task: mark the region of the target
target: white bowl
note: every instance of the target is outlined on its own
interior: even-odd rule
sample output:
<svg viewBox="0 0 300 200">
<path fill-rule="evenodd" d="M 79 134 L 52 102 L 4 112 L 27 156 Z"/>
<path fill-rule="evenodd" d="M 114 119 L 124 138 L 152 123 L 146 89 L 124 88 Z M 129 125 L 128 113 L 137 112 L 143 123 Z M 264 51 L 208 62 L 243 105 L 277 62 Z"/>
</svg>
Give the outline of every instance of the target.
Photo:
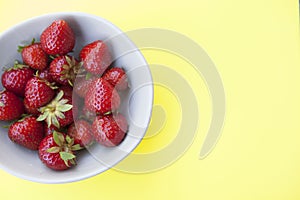
<svg viewBox="0 0 300 200">
<path fill-rule="evenodd" d="M 36 151 L 28 150 L 10 141 L 7 135 L 7 129 L 0 128 L 0 167 L 6 171 L 18 177 L 37 182 L 48 183 L 63 183 L 81 180 L 101 173 L 113 166 L 129 155 L 142 139 L 147 129 L 151 114 L 153 97 L 153 89 L 151 73 L 143 56 L 139 50 L 123 32 L 111 23 L 106 20 L 99 17 L 83 13 L 73 12 L 63 13 L 52 13 L 30 19 L 14 26 L 0 35 L 0 45 L 2 50 L 0 56 L 0 67 L 7 67 L 12 66 L 15 60 L 21 60 L 20 54 L 17 51 L 17 46 L 22 43 L 29 42 L 34 38 L 38 39 L 43 30 L 56 19 L 63 19 L 67 21 L 73 29 L 76 35 L 76 41 L 75 52 L 78 52 L 82 46 L 98 39 L 106 40 L 112 51 L 113 56 L 117 58 L 115 62 L 116 65 L 122 67 L 127 71 L 130 84 L 130 88 L 128 94 L 123 97 L 121 112 L 127 117 L 129 125 L 129 130 L 125 139 L 118 147 L 112 148 L 106 148 L 96 144 L 87 151 L 86 149 L 78 155 L 77 166 L 65 171 L 54 171 L 43 165 L 39 159 Z M 0 126 L 6 124 L 5 122 L 0 122 Z"/>
</svg>

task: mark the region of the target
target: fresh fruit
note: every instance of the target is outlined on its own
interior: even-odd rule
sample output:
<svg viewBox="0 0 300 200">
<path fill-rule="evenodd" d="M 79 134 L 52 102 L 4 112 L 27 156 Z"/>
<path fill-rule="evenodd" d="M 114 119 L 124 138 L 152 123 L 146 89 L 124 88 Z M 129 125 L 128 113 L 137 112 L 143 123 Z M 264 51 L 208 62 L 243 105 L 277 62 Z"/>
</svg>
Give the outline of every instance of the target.
<svg viewBox="0 0 300 200">
<path fill-rule="evenodd" d="M 68 97 L 72 98 L 73 92 L 73 88 L 71 86 L 67 85 L 64 85 L 60 87 L 57 89 L 57 94 L 61 91 L 63 91 L 64 94 L 63 97 Z"/>
<path fill-rule="evenodd" d="M 88 91 L 88 95 L 85 98 L 85 106 L 88 111 L 94 112 L 98 114 L 105 114 L 109 112 L 114 111 L 119 107 L 120 103 L 120 99 L 119 95 L 112 85 L 102 78 L 97 78 L 91 85 Z"/>
<path fill-rule="evenodd" d="M 11 68 L 6 70 L 3 74 L 1 78 L 2 83 L 3 87 L 17 95 L 21 97 L 23 97 L 25 92 L 25 87 L 28 80 L 32 78 L 34 74 L 34 71 L 26 65 L 20 64 L 17 62 L 15 62 L 14 66 Z"/>
<path fill-rule="evenodd" d="M 5 90 L 1 92 L 0 93 L 0 120 L 7 121 L 15 120 L 19 118 L 24 112 L 24 106 L 22 102 L 14 93 Z"/>
<path fill-rule="evenodd" d="M 69 125 L 73 122 L 72 103 L 72 99 L 69 97 L 63 97 L 64 93 L 61 90 L 57 95 L 50 103 L 45 106 L 40 108 L 39 110 L 41 113 L 37 120 L 41 121 L 45 120 L 49 128 L 52 124 L 53 125 L 58 128 L 63 127 Z"/>
<path fill-rule="evenodd" d="M 75 144 L 79 144 L 81 147 L 85 147 L 89 145 L 93 142 L 93 139 L 91 129 L 92 131 L 91 126 L 87 121 L 83 120 L 77 120 L 79 121 L 75 121 L 75 123 L 71 124 L 68 129 L 67 134 L 73 138 L 74 138 L 74 142 Z"/>
<path fill-rule="evenodd" d="M 100 144 L 109 147 L 117 146 L 123 141 L 127 133 L 128 127 L 126 118 L 118 112 L 122 96 L 130 83 L 126 73 L 122 68 L 112 67 L 113 58 L 107 43 L 101 40 L 96 40 L 86 45 L 78 52 L 72 52 L 75 45 L 76 39 L 73 31 L 66 21 L 60 19 L 54 21 L 42 31 L 39 42 L 32 41 L 28 46 L 18 46 L 24 64 L 20 64 L 16 61 L 14 66 L 4 72 L 1 78 L 2 84 L 5 90 L 0 93 L 0 121 L 11 121 L 9 125 L 8 136 L 13 142 L 31 150 L 38 150 L 39 159 L 48 167 L 54 170 L 63 170 L 71 168 L 75 163 L 75 155 L 76 151 L 92 145 L 95 141 Z M 24 37 L 24 41 L 29 39 Z"/>
<path fill-rule="evenodd" d="M 23 103 L 24 103 L 25 110 L 27 114 L 30 114 L 35 116 L 39 115 L 40 112 L 39 111 L 37 107 L 31 107 L 27 99 L 25 98 Z"/>
<path fill-rule="evenodd" d="M 48 56 L 43 50 L 40 43 L 34 43 L 34 39 L 31 44 L 27 46 L 19 46 L 19 47 L 18 51 L 21 52 L 22 58 L 24 63 L 28 65 L 32 68 L 38 70 L 44 70 L 48 65 Z"/>
<path fill-rule="evenodd" d="M 125 72 L 122 68 L 115 67 L 110 69 L 103 75 L 103 79 L 105 79 L 107 81 L 118 90 L 120 91 L 125 90 L 128 88 L 128 81 L 127 76 Z"/>
<path fill-rule="evenodd" d="M 9 129 L 8 134 L 9 138 L 14 142 L 29 149 L 33 150 L 37 150 L 39 146 L 40 143 L 44 137 L 44 124 L 41 122 L 36 121 L 36 118 L 32 116 L 28 116 L 12 124 Z"/>
<path fill-rule="evenodd" d="M 33 77 L 27 82 L 25 90 L 25 98 L 28 104 L 31 108 L 38 108 L 45 105 L 49 102 L 51 101 L 55 94 L 54 88 L 48 81 L 41 79 L 37 77 Z"/>
<path fill-rule="evenodd" d="M 54 82 L 54 81 L 50 73 L 49 68 L 47 68 L 43 70 L 39 72 L 38 71 L 36 76 L 42 79 L 46 80 L 51 83 Z"/>
<path fill-rule="evenodd" d="M 82 62 L 83 60 L 83 65 L 86 70 L 87 71 L 91 73 L 96 74 L 101 76 L 104 72 L 109 66 L 112 62 L 112 58 L 108 48 L 106 44 L 102 41 L 101 40 L 97 40 L 83 47 L 81 51 L 80 52 L 80 57 Z"/>
<path fill-rule="evenodd" d="M 74 145 L 74 139 L 73 139 L 66 135 L 62 133 L 54 131 L 53 134 L 51 134 L 45 137 L 41 142 L 39 146 L 39 157 L 44 164 L 48 167 L 54 170 L 65 170 L 71 167 L 76 164 L 75 157 L 76 159 L 76 157 L 73 152 L 81 149 L 79 145 Z"/>
<path fill-rule="evenodd" d="M 120 144 L 124 138 L 128 128 L 127 119 L 121 114 L 112 115 L 114 114 L 108 114 L 110 115 L 101 116 L 97 116 L 92 126 L 92 131 L 94 139 L 100 144 L 105 146 L 110 147 L 116 146 Z"/>
<path fill-rule="evenodd" d="M 72 117 L 74 117 L 73 112 L 74 112 L 73 107 L 72 98 L 68 97 L 65 97 L 63 98 L 67 100 L 67 104 L 72 105 L 72 108 L 70 110 L 66 111 L 63 113 L 65 117 L 63 118 L 58 118 L 58 121 L 60 125 L 60 127 L 65 127 L 73 123 L 74 122 L 74 118 Z"/>
<path fill-rule="evenodd" d="M 74 57 L 66 55 L 67 56 L 60 56 L 56 58 L 51 62 L 50 67 L 50 73 L 54 81 L 63 85 L 69 85 L 73 86 L 73 83 L 79 70 L 81 66 L 81 62 L 80 64 Z"/>
<path fill-rule="evenodd" d="M 85 98 L 88 90 L 90 86 L 96 78 L 97 77 L 92 77 L 88 79 L 84 77 L 79 77 L 78 79 L 77 77 L 75 84 L 73 88 L 75 93 L 82 98 Z"/>
<path fill-rule="evenodd" d="M 51 55 L 55 55 L 59 54 L 60 55 L 64 55 L 71 51 L 74 48 L 75 44 L 75 36 L 73 31 L 66 21 L 62 20 L 56 20 L 49 26 L 43 31 L 40 37 L 41 45 L 43 49 L 47 54 Z"/>
</svg>

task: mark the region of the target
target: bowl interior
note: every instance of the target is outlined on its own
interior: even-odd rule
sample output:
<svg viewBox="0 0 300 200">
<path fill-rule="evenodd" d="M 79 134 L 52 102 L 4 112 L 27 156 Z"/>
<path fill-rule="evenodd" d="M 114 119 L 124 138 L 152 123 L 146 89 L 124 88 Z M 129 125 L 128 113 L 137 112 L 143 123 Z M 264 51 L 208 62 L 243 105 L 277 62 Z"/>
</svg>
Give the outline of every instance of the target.
<svg viewBox="0 0 300 200">
<path fill-rule="evenodd" d="M 34 38 L 38 39 L 43 30 L 56 19 L 64 19 L 70 24 L 76 35 L 76 45 L 74 51 L 76 57 L 82 47 L 86 44 L 98 39 L 105 40 L 109 46 L 115 59 L 114 65 L 125 68 L 128 75 L 130 86 L 128 93 L 123 96 L 122 104 L 120 110 L 127 117 L 129 125 L 129 130 L 126 138 L 118 147 L 112 148 L 107 148 L 97 144 L 85 151 L 80 152 L 77 159 L 78 163 L 75 167 L 69 170 L 58 172 L 49 169 L 42 164 L 38 157 L 38 153 L 24 148 L 11 142 L 7 135 L 7 129 L 1 127 L 6 122 L 0 122 L 0 167 L 12 174 L 19 177 L 33 181 L 45 183 L 61 183 L 81 180 L 100 173 L 112 167 L 128 155 L 138 144 L 143 137 L 147 128 L 151 114 L 153 95 L 153 90 L 151 74 L 144 58 L 138 49 L 123 32 L 109 22 L 99 17 L 83 13 L 71 12 L 69 13 L 57 13 L 49 14 L 30 19 L 15 26 L 0 35 L 0 45 L 3 50 L 0 55 L 0 67 L 8 67 L 12 66 L 15 60 L 21 61 L 21 57 L 17 50 L 17 45 L 29 43 Z"/>
</svg>

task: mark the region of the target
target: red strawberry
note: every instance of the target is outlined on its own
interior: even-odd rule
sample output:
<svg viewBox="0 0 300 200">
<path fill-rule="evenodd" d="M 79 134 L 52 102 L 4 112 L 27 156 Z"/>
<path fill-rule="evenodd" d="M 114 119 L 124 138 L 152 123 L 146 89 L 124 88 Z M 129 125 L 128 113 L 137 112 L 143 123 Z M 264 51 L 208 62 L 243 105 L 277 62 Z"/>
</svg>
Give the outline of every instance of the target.
<svg viewBox="0 0 300 200">
<path fill-rule="evenodd" d="M 88 111 L 90 111 L 94 112 L 98 114 L 104 114 L 111 111 L 114 111 L 119 107 L 120 103 L 120 99 L 119 95 L 115 89 L 111 86 L 112 85 L 102 78 L 97 78 L 91 85 L 88 91 L 88 94 L 85 99 L 85 106 Z"/>
<path fill-rule="evenodd" d="M 63 113 L 65 117 L 63 118 L 58 118 L 58 121 L 60 125 L 60 127 L 65 127 L 73 123 L 74 122 L 73 113 L 73 109 L 72 98 L 68 97 L 64 97 L 64 99 L 68 100 L 67 103 L 68 104 L 72 105 L 72 108 L 70 110 L 66 111 Z"/>
<path fill-rule="evenodd" d="M 58 88 L 57 93 L 57 94 L 61 91 L 63 91 L 64 95 L 64 97 L 68 97 L 72 98 L 73 92 L 73 88 L 71 86 L 65 85 L 67 86 L 62 86 Z"/>
<path fill-rule="evenodd" d="M 7 121 L 18 119 L 24 112 L 24 106 L 22 102 L 16 95 L 11 92 L 7 91 L 3 90 L 5 91 L 0 92 L 0 120 Z"/>
<path fill-rule="evenodd" d="M 39 157 L 44 164 L 48 167 L 54 170 L 65 170 L 76 164 L 75 159 L 76 158 L 73 152 L 77 150 L 81 149 L 79 145 L 73 145 L 75 140 L 66 135 L 55 131 L 51 134 L 45 137 L 42 141 L 39 146 Z"/>
<path fill-rule="evenodd" d="M 73 88 L 75 93 L 82 98 L 86 98 L 85 97 L 90 86 L 96 78 L 94 77 L 89 78 L 91 79 L 87 79 L 84 77 L 79 77 L 81 78 L 77 78 Z"/>
<path fill-rule="evenodd" d="M 97 116 L 92 126 L 92 132 L 95 139 L 99 144 L 109 147 L 116 146 L 120 144 L 123 140 L 127 131 L 128 126 L 126 118 L 123 115 L 119 114 L 114 115 L 110 114 L 110 115 L 101 116 Z"/>
<path fill-rule="evenodd" d="M 34 108 L 38 108 L 45 105 L 46 104 L 52 100 L 55 94 L 53 87 L 48 81 L 41 79 L 37 77 L 33 77 L 27 82 L 25 90 L 25 98 L 27 102 L 29 107 Z"/>
<path fill-rule="evenodd" d="M 76 77 L 76 75 L 82 64 L 75 60 L 75 58 L 67 55 L 65 56 L 60 56 L 56 58 L 51 62 L 50 67 L 50 73 L 54 81 L 60 84 L 65 85 L 69 85 L 73 86 L 73 83 Z"/>
<path fill-rule="evenodd" d="M 75 36 L 73 31 L 66 21 L 62 20 L 56 20 L 42 32 L 40 39 L 42 47 L 45 52 L 50 55 L 55 55 L 57 54 L 64 55 L 71 51 L 74 48 L 75 44 Z"/>
<path fill-rule="evenodd" d="M 36 121 L 36 118 L 32 116 L 28 116 L 12 124 L 9 129 L 8 134 L 9 138 L 14 142 L 27 148 L 33 150 L 37 150 L 39 146 L 40 143 L 44 137 L 44 124 L 41 122 Z"/>
<path fill-rule="evenodd" d="M 49 128 L 52 124 L 53 125 L 58 128 L 63 127 L 64 127 L 73 123 L 72 103 L 72 99 L 69 97 L 63 97 L 64 93 L 61 90 L 57 95 L 50 103 L 45 106 L 40 108 L 41 115 L 39 116 L 37 120 L 41 121 L 45 120 Z"/>
<path fill-rule="evenodd" d="M 32 78 L 34 74 L 34 72 L 32 69 L 25 65 L 19 64 L 16 62 L 14 66 L 11 68 L 5 71 L 2 76 L 2 84 L 7 90 L 12 92 L 21 97 L 23 97 L 25 92 L 25 87 L 28 80 Z"/>
<path fill-rule="evenodd" d="M 54 81 L 50 73 L 49 68 L 45 69 L 41 71 L 38 73 L 37 72 L 37 76 L 41 78 L 42 79 L 46 80 L 51 83 L 54 82 Z"/>
<path fill-rule="evenodd" d="M 83 60 L 83 65 L 86 70 L 91 73 L 100 75 L 100 77 L 112 62 L 112 58 L 108 48 L 106 44 L 102 41 L 101 40 L 97 40 L 83 47 L 81 51 L 80 52 L 80 57 L 82 62 Z"/>
<path fill-rule="evenodd" d="M 29 104 L 28 100 L 25 98 L 23 103 L 24 103 L 26 113 L 29 114 L 36 116 L 40 113 L 37 107 L 31 107 Z"/>
<path fill-rule="evenodd" d="M 128 81 L 127 76 L 125 72 L 122 68 L 115 67 L 110 69 L 103 75 L 103 78 L 106 80 L 118 90 L 126 90 L 128 87 Z"/>
<path fill-rule="evenodd" d="M 83 120 L 79 120 L 69 126 L 67 133 L 69 135 L 73 138 L 74 138 L 74 142 L 75 144 L 79 144 L 81 147 L 85 147 L 89 145 L 93 142 L 93 138 L 91 134 L 91 126 L 87 121 Z"/>
<path fill-rule="evenodd" d="M 22 58 L 24 63 L 28 65 L 32 68 L 38 70 L 42 70 L 48 67 L 48 56 L 43 50 L 40 43 L 34 43 L 34 39 L 31 44 L 27 46 L 24 47 L 20 46 L 19 47 L 18 51 L 21 52 Z"/>
</svg>

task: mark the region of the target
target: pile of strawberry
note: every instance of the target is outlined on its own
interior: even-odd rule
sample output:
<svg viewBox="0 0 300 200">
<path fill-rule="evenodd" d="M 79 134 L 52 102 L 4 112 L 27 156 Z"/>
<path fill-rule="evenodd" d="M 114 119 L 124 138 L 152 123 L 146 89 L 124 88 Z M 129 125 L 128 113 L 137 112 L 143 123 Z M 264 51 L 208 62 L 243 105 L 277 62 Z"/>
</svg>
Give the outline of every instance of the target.
<svg viewBox="0 0 300 200">
<path fill-rule="evenodd" d="M 48 167 L 55 170 L 65 170 L 76 164 L 76 152 L 96 142 L 107 147 L 112 147 L 120 144 L 123 140 L 128 129 L 127 119 L 118 111 L 121 101 L 120 94 L 128 88 L 127 76 L 124 70 L 113 66 L 111 54 L 106 44 L 100 40 L 93 41 L 82 48 L 78 59 L 73 56 L 73 50 L 76 40 L 74 32 L 65 20 L 56 20 L 44 30 L 40 36 L 40 42 L 33 41 L 28 46 L 19 47 L 23 62 L 22 64 L 16 61 L 13 67 L 6 69 L 1 78 L 2 84 L 5 89 L 0 92 L 0 121 L 11 121 L 8 132 L 10 140 L 28 149 L 37 150 L 40 160 Z"/>
</svg>

